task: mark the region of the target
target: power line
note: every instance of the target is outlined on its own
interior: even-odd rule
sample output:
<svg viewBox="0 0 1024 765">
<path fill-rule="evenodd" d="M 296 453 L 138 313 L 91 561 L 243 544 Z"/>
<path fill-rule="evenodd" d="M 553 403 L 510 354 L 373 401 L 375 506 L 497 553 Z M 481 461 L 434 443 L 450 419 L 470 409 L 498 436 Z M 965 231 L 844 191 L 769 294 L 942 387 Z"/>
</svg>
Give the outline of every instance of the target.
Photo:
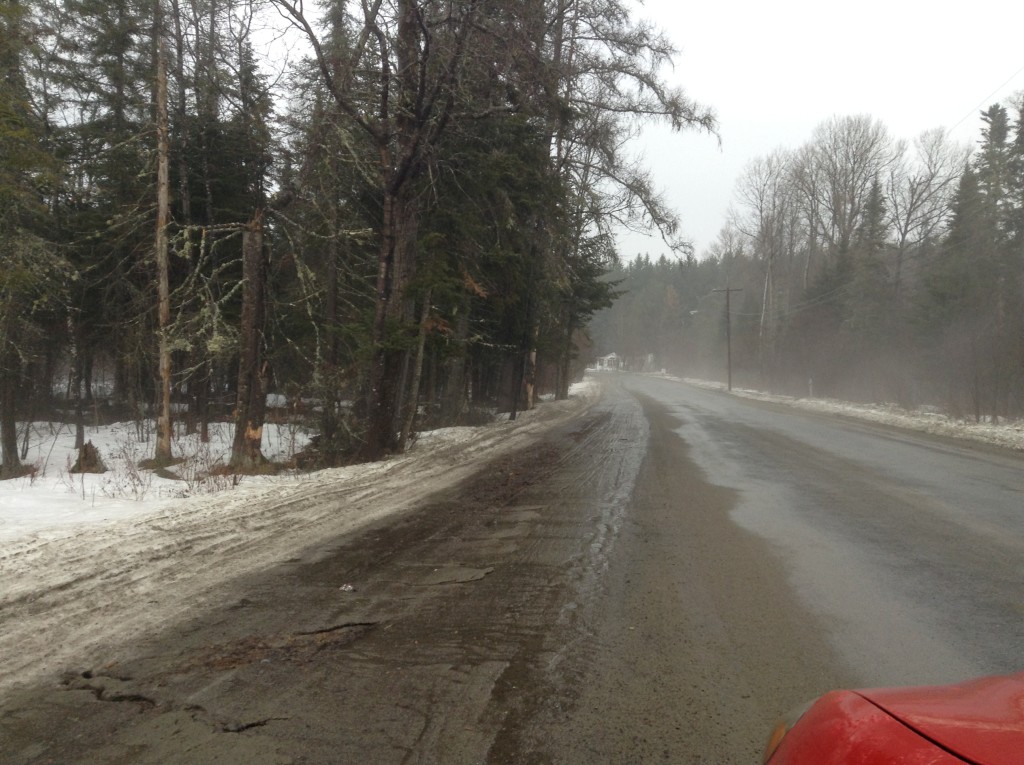
<svg viewBox="0 0 1024 765">
<path fill-rule="evenodd" d="M 1024 65 L 994 90 L 950 128 L 946 132 L 947 136 L 969 118 L 977 114 L 980 109 L 988 104 L 989 101 L 1019 75 L 1024 71 Z"/>
<path fill-rule="evenodd" d="M 776 314 L 776 318 L 787 318 L 831 301 L 841 293 L 850 290 L 850 285 L 845 283 L 827 292 L 799 302 L 786 310 Z M 737 316 L 752 318 L 761 316 L 761 312 L 737 312 Z"/>
</svg>

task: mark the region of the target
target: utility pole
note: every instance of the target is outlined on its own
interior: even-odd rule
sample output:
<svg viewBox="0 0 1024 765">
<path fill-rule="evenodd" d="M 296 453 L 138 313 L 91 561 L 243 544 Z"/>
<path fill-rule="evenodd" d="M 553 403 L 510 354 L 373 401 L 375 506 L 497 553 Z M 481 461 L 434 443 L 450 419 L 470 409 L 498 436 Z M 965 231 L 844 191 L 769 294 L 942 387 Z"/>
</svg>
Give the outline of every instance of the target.
<svg viewBox="0 0 1024 765">
<path fill-rule="evenodd" d="M 731 352 L 731 313 L 730 302 L 731 293 L 743 291 L 741 288 L 731 288 L 712 290 L 713 292 L 720 293 L 725 293 L 726 297 L 725 311 L 726 315 L 727 339 L 727 383 L 728 391 L 732 392 L 732 375 Z"/>
</svg>

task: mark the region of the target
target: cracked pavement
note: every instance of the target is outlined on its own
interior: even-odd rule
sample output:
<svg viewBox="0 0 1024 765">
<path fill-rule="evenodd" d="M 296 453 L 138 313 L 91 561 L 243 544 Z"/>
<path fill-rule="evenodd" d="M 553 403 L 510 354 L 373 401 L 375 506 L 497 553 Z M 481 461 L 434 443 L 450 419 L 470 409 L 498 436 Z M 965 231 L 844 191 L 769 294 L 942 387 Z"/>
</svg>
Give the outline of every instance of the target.
<svg viewBox="0 0 1024 765">
<path fill-rule="evenodd" d="M 643 422 L 599 407 L 539 438 L 533 445 L 487 463 L 473 477 L 373 526 L 317 544 L 285 563 L 231 582 L 219 609 L 198 608 L 193 616 L 158 632 L 96 654 L 96 663 L 65 672 L 59 681 L 17 689 L 5 702 L 0 718 L 3 761 L 12 765 L 51 763 L 361 763 L 517 761 L 519 729 L 539 699 L 555 699 L 558 667 L 586 632 L 584 611 L 610 545 L 624 474 L 637 469 L 631 443 L 613 447 L 623 428 L 637 430 Z"/>
<path fill-rule="evenodd" d="M 675 432 L 680 422 L 662 404 L 610 385 L 599 401 L 466 471 L 468 456 L 452 484 L 360 527 L 321 536 L 283 560 L 254 567 L 214 587 L 162 628 L 96 644 L 85 663 L 42 673 L 5 696 L 0 712 L 0 749 L 4 765 L 230 765 L 437 764 L 750 763 L 758 760 L 764 735 L 780 710 L 848 681 L 826 639 L 794 596 L 770 546 L 729 519 L 737 493 L 710 483 Z M 322 517 L 349 501 L 345 493 L 317 495 L 307 489 L 308 505 Z M 237 537 L 224 553 L 265 561 L 263 535 L 246 546 Z M 188 592 L 187 554 L 169 584 Z M 142 599 L 116 604 L 115 615 L 149 607 Z M 271 527 L 287 533 L 286 517 Z"/>
</svg>

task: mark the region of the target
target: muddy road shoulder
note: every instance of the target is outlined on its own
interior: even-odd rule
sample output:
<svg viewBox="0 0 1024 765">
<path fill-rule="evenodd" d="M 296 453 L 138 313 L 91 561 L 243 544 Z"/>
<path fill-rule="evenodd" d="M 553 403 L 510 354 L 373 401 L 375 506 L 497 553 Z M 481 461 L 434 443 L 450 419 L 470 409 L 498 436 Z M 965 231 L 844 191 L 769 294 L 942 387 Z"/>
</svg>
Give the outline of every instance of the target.
<svg viewBox="0 0 1024 765">
<path fill-rule="evenodd" d="M 224 605 L 130 647 L 119 647 L 89 666 L 70 667 L 64 677 L 14 697 L 0 713 L 0 747 L 10 765 L 205 763 L 535 763 L 753 762 L 781 699 L 799 698 L 830 672 L 831 657 L 788 595 L 784 574 L 763 542 L 741 530 L 727 517 L 735 497 L 708 482 L 687 455 L 669 411 L 615 387 L 579 419 L 548 432 L 529 447 L 487 463 L 471 478 L 389 521 L 308 549 L 288 563 L 232 584 Z"/>
</svg>

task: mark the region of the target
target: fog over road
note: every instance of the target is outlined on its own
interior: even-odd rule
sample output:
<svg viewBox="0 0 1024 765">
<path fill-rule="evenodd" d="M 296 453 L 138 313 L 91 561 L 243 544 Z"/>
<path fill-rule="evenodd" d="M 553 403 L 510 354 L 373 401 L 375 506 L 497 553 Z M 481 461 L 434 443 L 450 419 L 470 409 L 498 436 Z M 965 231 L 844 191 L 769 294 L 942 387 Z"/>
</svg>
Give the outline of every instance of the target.
<svg viewBox="0 0 1024 765">
<path fill-rule="evenodd" d="M 954 681 L 978 674 L 1020 670 L 1024 631 L 1024 461 L 1015 455 L 745 400 L 657 378 L 606 373 L 602 397 L 570 422 L 558 421 L 531 445 L 483 462 L 478 472 L 390 518 L 303 550 L 258 575 L 239 578 L 185 621 L 7 698 L 0 709 L 0 748 L 3 763 L 245 763 L 552 763 L 755 763 L 774 716 L 833 687 Z"/>
</svg>

